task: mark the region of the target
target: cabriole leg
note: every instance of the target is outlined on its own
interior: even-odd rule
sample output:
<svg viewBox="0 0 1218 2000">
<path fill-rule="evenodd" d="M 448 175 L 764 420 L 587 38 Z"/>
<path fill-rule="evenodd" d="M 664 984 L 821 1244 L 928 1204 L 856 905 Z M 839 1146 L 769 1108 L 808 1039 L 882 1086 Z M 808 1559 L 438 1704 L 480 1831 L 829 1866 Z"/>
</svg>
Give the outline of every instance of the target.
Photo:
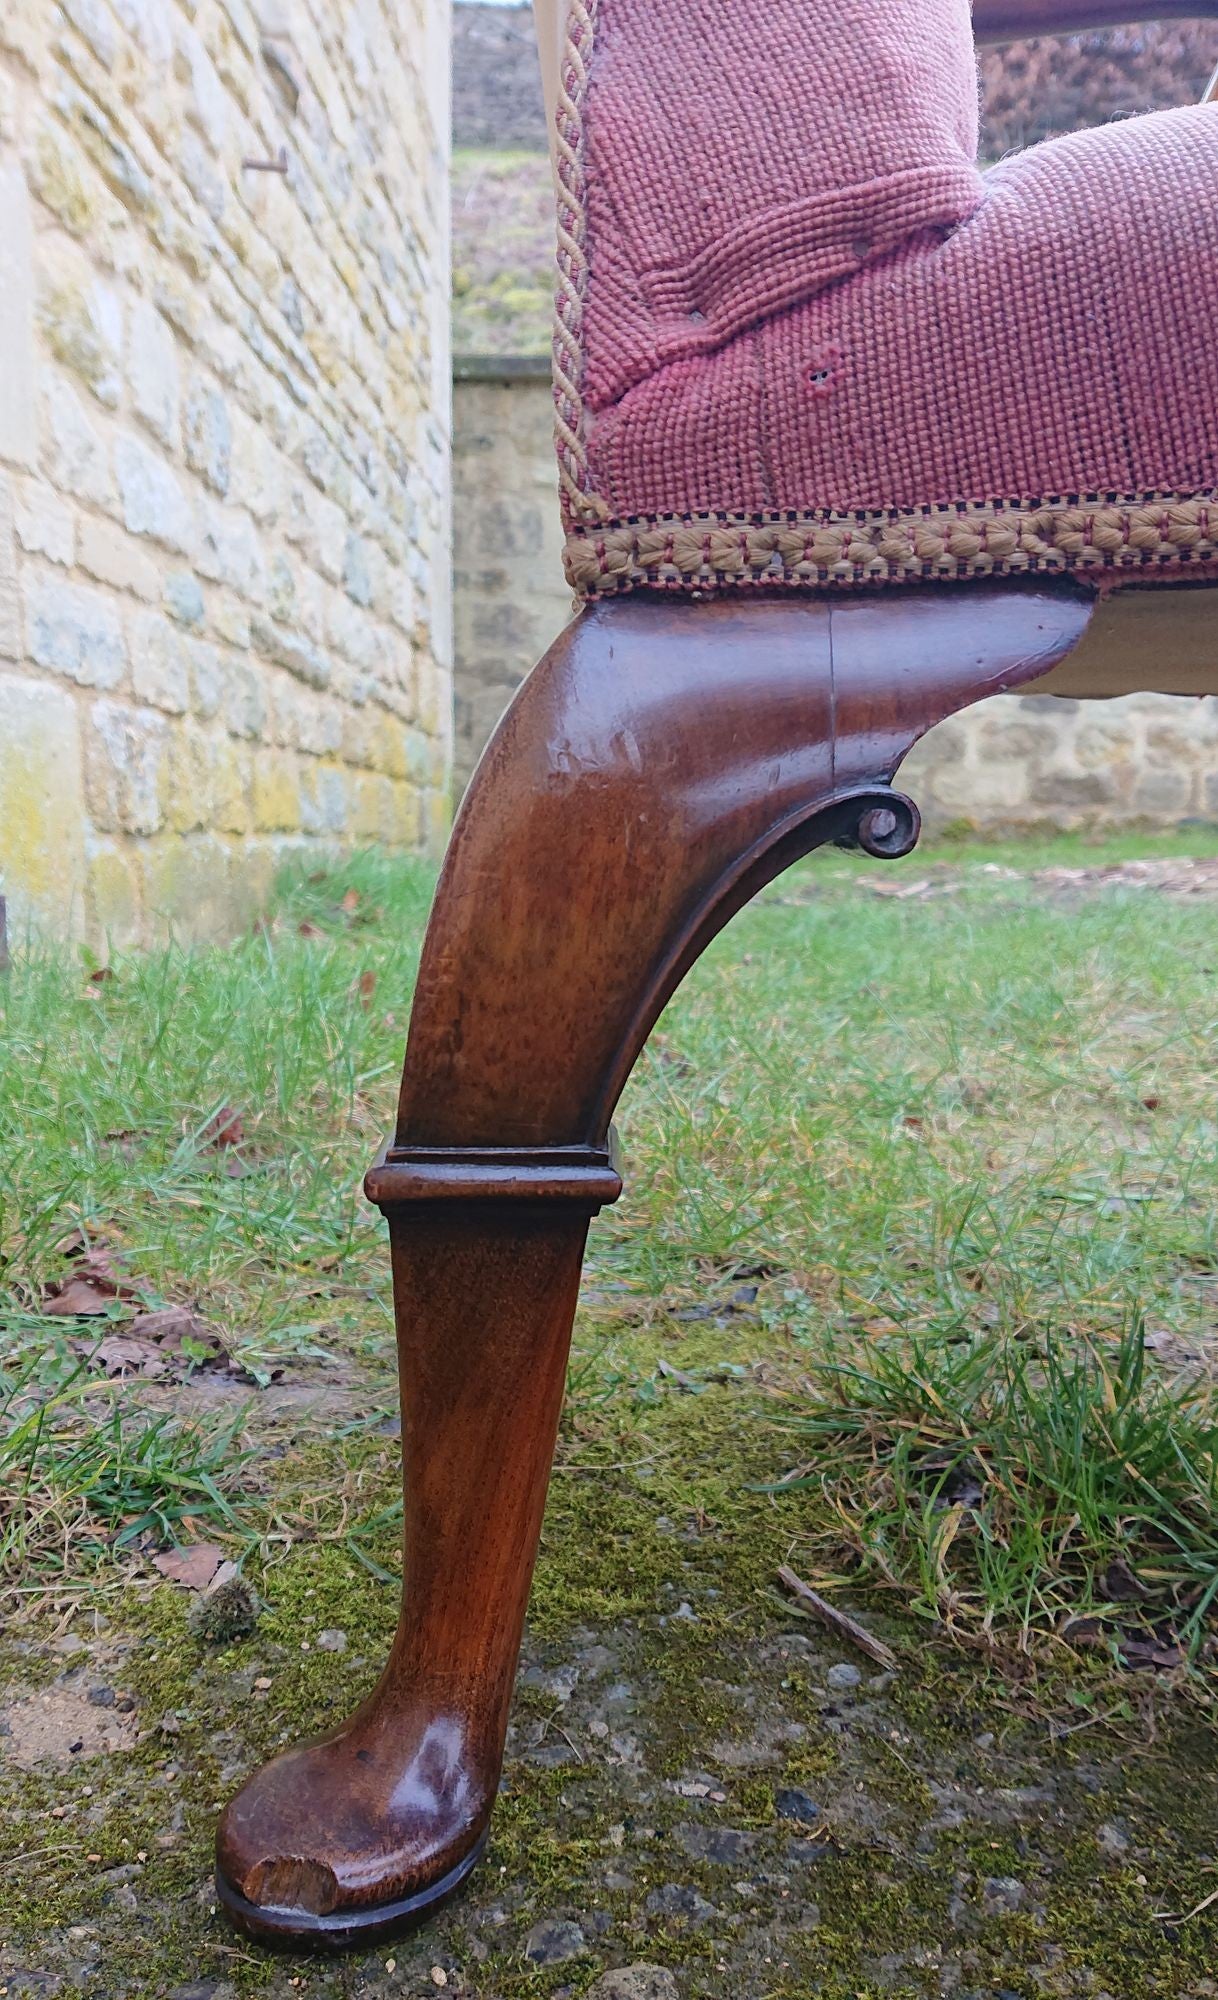
<svg viewBox="0 0 1218 2000">
<path fill-rule="evenodd" d="M 365 1183 L 389 1219 L 403 1409 L 404 1577 L 400 1622 L 385 1673 L 355 1714 L 325 1739 L 287 1751 L 255 1775 L 228 1807 L 218 1832 L 218 1891 L 232 1918 L 252 1938 L 301 1948 L 370 1944 L 406 1928 L 460 1885 L 481 1852 L 498 1783 L 513 1678 L 541 1523 L 589 1218 L 621 1190 L 608 1150 L 609 1116 L 657 1013 L 711 936 L 765 881 L 825 839 L 855 840 L 877 855 L 905 853 L 917 835 L 917 813 L 889 785 L 902 756 L 927 727 L 963 704 L 1048 671 L 1084 629 L 1089 606 L 1077 593 L 1007 587 L 829 602 L 759 597 L 675 605 L 625 598 L 581 615 L 522 688 L 483 759 L 455 829 L 428 930 L 411 1021 L 396 1132 Z"/>
</svg>

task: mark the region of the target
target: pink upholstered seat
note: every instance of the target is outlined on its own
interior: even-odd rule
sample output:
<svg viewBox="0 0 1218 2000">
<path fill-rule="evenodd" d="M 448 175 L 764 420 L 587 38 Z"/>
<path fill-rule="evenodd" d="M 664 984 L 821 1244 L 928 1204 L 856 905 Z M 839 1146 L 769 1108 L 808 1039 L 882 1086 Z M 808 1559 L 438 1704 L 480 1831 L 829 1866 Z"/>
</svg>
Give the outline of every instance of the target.
<svg viewBox="0 0 1218 2000">
<path fill-rule="evenodd" d="M 675 158 L 650 92 L 632 112 L 629 99 L 643 0 L 601 0 L 588 88 L 576 102 L 586 232 L 578 451 L 568 455 L 568 569 L 577 590 L 785 581 L 809 586 L 1068 567 L 1107 571 L 1110 582 L 1218 573 L 1218 106 L 1156 114 L 1042 145 L 979 176 L 971 160 L 975 79 L 970 42 L 961 68 L 958 0 L 885 0 L 844 10 L 853 27 L 841 59 L 832 36 L 810 37 L 793 107 L 789 82 L 776 89 L 774 46 L 757 53 L 752 81 L 763 173 L 750 172 L 738 66 L 753 59 L 745 33 L 720 96 L 727 138 L 716 124 L 713 63 L 699 73 L 698 133 L 708 165 L 699 181 L 683 132 Z M 808 142 L 767 204 L 764 175 L 835 86 L 834 146 Z M 894 13 L 938 42 L 937 100 L 928 97 L 927 49 L 915 34 L 911 77 L 893 79 Z M 833 18 L 824 0 L 767 0 L 790 28 L 793 13 L 810 28 Z M 879 22 L 878 94 L 855 28 Z M 647 0 L 657 42 L 666 18 L 676 0 Z M 737 22 L 768 11 L 725 6 L 713 10 Z M 825 185 L 835 158 L 846 163 L 842 188 Z M 650 247 L 640 217 L 657 217 Z"/>
</svg>

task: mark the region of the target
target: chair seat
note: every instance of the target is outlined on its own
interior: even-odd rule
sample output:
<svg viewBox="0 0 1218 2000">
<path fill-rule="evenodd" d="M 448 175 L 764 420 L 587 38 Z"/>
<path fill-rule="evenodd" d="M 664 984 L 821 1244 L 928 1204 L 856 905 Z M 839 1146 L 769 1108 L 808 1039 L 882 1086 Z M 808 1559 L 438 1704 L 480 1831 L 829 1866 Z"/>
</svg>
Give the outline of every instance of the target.
<svg viewBox="0 0 1218 2000">
<path fill-rule="evenodd" d="M 631 587 L 783 582 L 813 587 L 1068 569 L 1117 584 L 1218 578 L 1218 106 L 1158 113 L 1050 142 L 999 164 L 982 178 L 982 200 L 960 224 L 923 227 L 846 278 L 748 327 L 714 349 L 667 363 L 585 417 L 589 505 L 571 515 L 567 572 L 583 595 Z M 597 243 L 589 240 L 590 290 L 597 285 Z"/>
</svg>

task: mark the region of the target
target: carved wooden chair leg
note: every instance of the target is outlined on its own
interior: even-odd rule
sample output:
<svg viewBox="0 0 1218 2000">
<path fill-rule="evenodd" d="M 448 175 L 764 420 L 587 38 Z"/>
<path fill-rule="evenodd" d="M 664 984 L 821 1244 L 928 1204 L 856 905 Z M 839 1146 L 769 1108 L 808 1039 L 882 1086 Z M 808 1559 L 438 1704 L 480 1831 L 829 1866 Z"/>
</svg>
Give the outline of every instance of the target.
<svg viewBox="0 0 1218 2000">
<path fill-rule="evenodd" d="M 624 599 L 584 611 L 522 688 L 482 761 L 455 830 L 428 930 L 411 1023 L 395 1139 L 368 1174 L 367 1191 L 389 1217 L 403 1405 L 405 1560 L 401 1617 L 388 1665 L 372 1695 L 333 1734 L 274 1759 L 229 1805 L 218 1834 L 218 1884 L 226 1908 L 248 1936 L 297 1946 L 371 1943 L 406 1927 L 463 1882 L 483 1846 L 498 1782 L 510 1698 L 560 1407 L 588 1218 L 621 1190 L 607 1146 L 611 1110 L 652 1023 L 684 972 L 733 911 L 790 862 L 825 840 L 856 841 L 877 856 L 905 853 L 917 837 L 917 811 L 889 786 L 900 759 L 928 725 L 970 701 L 1048 670 L 1084 628 L 1089 606 L 1079 594 L 1008 587 L 835 602 L 760 597 L 691 605 Z"/>
</svg>

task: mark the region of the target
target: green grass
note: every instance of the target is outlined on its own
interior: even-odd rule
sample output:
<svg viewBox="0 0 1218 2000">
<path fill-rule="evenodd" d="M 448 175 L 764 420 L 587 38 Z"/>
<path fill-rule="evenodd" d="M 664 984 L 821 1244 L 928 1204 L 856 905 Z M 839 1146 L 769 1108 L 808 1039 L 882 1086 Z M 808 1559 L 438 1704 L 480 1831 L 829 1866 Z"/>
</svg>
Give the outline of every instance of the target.
<svg viewBox="0 0 1218 2000">
<path fill-rule="evenodd" d="M 1092 842 L 941 843 L 888 870 L 836 854 L 816 857 L 779 882 L 714 945 L 669 1009 L 622 1102 L 628 1195 L 596 1224 L 574 1352 L 566 1450 L 611 1433 L 618 1455 L 646 1456 L 654 1409 L 692 1393 L 730 1394 L 766 1448 L 796 1567 L 855 1590 L 875 1588 L 962 1639 L 1054 1660 L 1070 1649 L 1070 1622 L 1090 1618 L 1118 1658 L 1121 1633 L 1157 1633 L 1207 1673 L 1214 1579 L 1212 1358 L 1218 1326 L 1218 1148 L 1212 1085 L 1218 992 L 1213 903 L 1140 892 L 1052 892 L 1028 873 L 1153 853 L 1215 855 L 1218 835 L 1200 828 Z M 81 1580 L 159 1539 L 201 1531 L 269 1557 L 301 1537 L 338 1534 L 382 1572 L 380 1528 L 392 1525 L 392 1450 L 364 1451 L 394 1401 L 388 1271 L 380 1222 L 359 1197 L 361 1173 L 391 1121 L 410 991 L 432 881 L 425 870 L 362 857 L 335 875 L 286 882 L 272 923 L 226 949 L 115 955 L 106 980 L 61 952 L 24 951 L 0 989 L 0 1562 L 11 1579 Z M 86 1360 L 91 1328 L 39 1315 L 44 1290 L 67 1273 L 62 1243 L 72 1228 L 111 1246 L 148 1304 L 190 1303 L 264 1389 L 206 1404 L 203 1385 L 102 1384 Z M 278 1376 L 316 1391 L 323 1415 L 271 1420 Z M 871 883 L 922 879 L 952 892 L 909 902 L 874 895 Z M 221 1110 L 240 1115 L 239 1147 L 208 1143 Z M 1119 1557 L 1138 1589 L 1113 1603 L 1110 1570 Z"/>
<path fill-rule="evenodd" d="M 1137 1314 L 1107 1351 L 1088 1337 L 1047 1328 L 1018 1340 L 994 1333 L 947 1342 L 924 1339 L 881 1341 L 852 1360 L 822 1362 L 811 1409 L 791 1422 L 814 1465 L 789 1479 L 788 1488 L 818 1487 L 836 1518 L 825 1537 L 848 1543 L 857 1576 L 893 1583 L 922 1615 L 969 1640 L 1096 1646 L 1123 1664 L 1154 1642 L 1166 1665 L 1200 1655 L 1218 1590 L 1218 1429 L 1210 1389 L 1164 1382 L 1148 1372 L 1142 1319 Z"/>
</svg>

